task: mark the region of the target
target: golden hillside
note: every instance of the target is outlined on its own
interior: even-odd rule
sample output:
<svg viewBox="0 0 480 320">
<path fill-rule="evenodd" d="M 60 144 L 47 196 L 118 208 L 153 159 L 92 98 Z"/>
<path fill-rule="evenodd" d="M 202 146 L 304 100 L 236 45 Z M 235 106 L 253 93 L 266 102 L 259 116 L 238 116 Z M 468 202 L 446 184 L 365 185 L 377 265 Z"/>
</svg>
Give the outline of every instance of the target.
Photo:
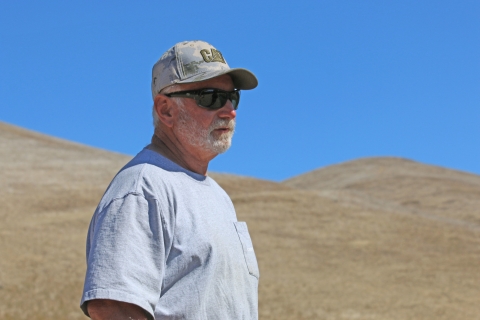
<svg viewBox="0 0 480 320">
<path fill-rule="evenodd" d="M 372 158 L 357 160 L 316 170 L 280 183 L 233 175 L 211 174 L 232 197 L 240 220 L 247 220 L 260 266 L 260 319 L 478 319 L 480 314 L 480 205 L 480 176 L 426 165 L 398 158 Z M 0 319 L 86 319 L 78 308 L 85 269 L 85 236 L 93 210 L 112 177 L 131 157 L 96 149 L 32 132 L 0 122 Z"/>
</svg>

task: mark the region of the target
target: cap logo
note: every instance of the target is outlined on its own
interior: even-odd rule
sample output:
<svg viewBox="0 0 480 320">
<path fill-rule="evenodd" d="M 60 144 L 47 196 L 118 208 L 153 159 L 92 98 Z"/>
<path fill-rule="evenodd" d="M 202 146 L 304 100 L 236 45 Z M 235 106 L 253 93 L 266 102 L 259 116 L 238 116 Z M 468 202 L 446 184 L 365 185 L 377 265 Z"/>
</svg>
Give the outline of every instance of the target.
<svg viewBox="0 0 480 320">
<path fill-rule="evenodd" d="M 217 50 L 213 48 L 212 47 L 211 52 L 207 49 L 203 49 L 199 52 L 202 56 L 204 61 L 208 63 L 209 62 L 220 62 L 226 64 L 226 63 L 220 51 Z"/>
</svg>

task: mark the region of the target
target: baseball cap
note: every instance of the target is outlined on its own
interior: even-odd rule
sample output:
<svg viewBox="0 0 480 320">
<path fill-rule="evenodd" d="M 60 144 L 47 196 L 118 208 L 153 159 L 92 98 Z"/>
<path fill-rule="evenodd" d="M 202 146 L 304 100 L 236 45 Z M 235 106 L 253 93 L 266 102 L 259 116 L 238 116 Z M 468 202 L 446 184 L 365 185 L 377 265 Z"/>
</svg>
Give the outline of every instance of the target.
<svg viewBox="0 0 480 320">
<path fill-rule="evenodd" d="M 186 41 L 177 43 L 163 54 L 153 67 L 152 72 L 152 81 L 151 86 L 153 98 L 165 87 L 175 84 L 197 82 L 210 79 L 225 74 L 229 74 L 236 89 L 247 90 L 255 88 L 259 83 L 255 75 L 247 69 L 239 68 L 230 68 L 221 52 L 207 42 L 197 40 L 195 41 Z"/>
</svg>

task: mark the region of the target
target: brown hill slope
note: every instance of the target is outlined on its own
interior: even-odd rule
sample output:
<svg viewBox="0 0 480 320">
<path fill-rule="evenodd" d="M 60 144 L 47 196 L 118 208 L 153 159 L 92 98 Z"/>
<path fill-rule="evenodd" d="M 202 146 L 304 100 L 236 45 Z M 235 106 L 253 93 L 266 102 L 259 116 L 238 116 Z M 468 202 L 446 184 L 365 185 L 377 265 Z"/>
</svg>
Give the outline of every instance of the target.
<svg viewBox="0 0 480 320">
<path fill-rule="evenodd" d="M 477 176 L 459 173 L 444 169 L 453 181 L 439 175 L 436 180 L 411 180 L 407 186 L 394 176 L 388 183 L 370 174 L 354 183 L 348 182 L 349 175 L 355 176 L 375 165 L 366 165 L 360 160 L 349 163 L 357 169 L 348 172 L 344 169 L 336 170 L 334 166 L 318 175 L 321 169 L 281 184 L 252 178 L 215 174 L 211 175 L 231 194 L 240 220 L 247 221 L 254 243 L 261 271 L 260 292 L 260 319 L 477 319 L 479 314 L 480 278 L 478 267 L 480 260 L 479 239 L 475 219 L 451 214 L 452 208 L 462 213 L 467 210 L 475 218 L 476 184 Z M 52 138 L 0 123 L 0 319 L 85 319 L 78 307 L 85 267 L 84 256 L 85 235 L 91 215 L 99 198 L 113 176 L 129 157 L 87 147 Z M 435 192 L 428 193 L 429 204 L 407 203 L 416 194 L 408 189 L 428 190 L 437 184 L 455 201 L 447 202 Z M 413 177 L 439 169 L 421 165 Z M 391 159 L 375 159 L 383 163 L 384 170 L 391 170 Z M 403 198 L 383 191 L 383 184 L 389 184 L 393 193 L 402 193 Z M 331 187 L 342 179 L 347 182 Z"/>
<path fill-rule="evenodd" d="M 336 203 L 349 210 L 358 210 L 359 218 L 366 213 L 372 216 L 365 221 L 368 238 L 374 240 L 354 240 L 362 248 L 361 259 L 366 264 L 357 271 L 362 275 L 351 283 L 357 284 L 368 277 L 368 284 L 356 290 L 355 295 L 363 300 L 363 311 L 356 314 L 362 319 L 378 318 L 387 319 L 477 319 L 480 309 L 477 305 L 480 294 L 480 277 L 478 271 L 480 259 L 480 176 L 423 164 L 401 158 L 366 158 L 326 167 L 286 180 L 283 184 L 313 193 Z M 368 315 L 374 309 L 370 303 L 371 293 L 369 287 L 380 297 L 374 299 L 376 303 L 383 301 L 388 312 L 379 317 L 378 311 Z M 358 223 L 345 231 L 355 237 L 362 225 Z M 343 249 L 342 241 L 337 241 L 337 249 Z M 348 300 L 350 295 L 345 292 L 343 298 Z M 355 270 L 355 266 L 348 267 L 349 271 Z M 349 282 L 342 280 L 344 286 Z"/>
<path fill-rule="evenodd" d="M 110 180 L 114 175 L 129 158 L 125 156 L 108 152 L 50 137 L 5 124 L 0 122 L 0 301 L 0 319 L 80 319 L 77 308 L 78 301 L 84 274 L 84 254 L 86 227 L 92 212 Z"/>
<path fill-rule="evenodd" d="M 356 203 L 367 207 L 419 215 L 423 217 L 460 225 L 476 229 L 480 229 L 480 176 L 458 171 L 423 164 L 400 158 L 365 158 L 319 169 L 287 180 L 283 184 L 288 186 L 306 190 L 317 190 L 321 195 L 344 202 Z"/>
</svg>

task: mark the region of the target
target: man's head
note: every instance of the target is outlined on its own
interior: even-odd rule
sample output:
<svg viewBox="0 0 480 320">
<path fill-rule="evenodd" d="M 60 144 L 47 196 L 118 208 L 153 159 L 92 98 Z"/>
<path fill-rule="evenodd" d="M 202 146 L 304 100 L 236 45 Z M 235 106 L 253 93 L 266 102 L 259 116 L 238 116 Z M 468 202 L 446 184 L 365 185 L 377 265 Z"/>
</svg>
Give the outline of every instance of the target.
<svg viewBox="0 0 480 320">
<path fill-rule="evenodd" d="M 153 115 L 156 134 L 168 135 L 184 148 L 189 148 L 191 152 L 203 153 L 213 156 L 226 151 L 230 145 L 235 126 L 236 109 L 238 105 L 240 94 L 237 89 L 251 90 L 257 86 L 257 79 L 251 72 L 245 69 L 230 69 L 221 53 L 209 44 L 201 41 L 191 41 L 177 44 L 167 51 L 154 66 L 152 72 L 152 95 L 154 100 Z"/>
</svg>

